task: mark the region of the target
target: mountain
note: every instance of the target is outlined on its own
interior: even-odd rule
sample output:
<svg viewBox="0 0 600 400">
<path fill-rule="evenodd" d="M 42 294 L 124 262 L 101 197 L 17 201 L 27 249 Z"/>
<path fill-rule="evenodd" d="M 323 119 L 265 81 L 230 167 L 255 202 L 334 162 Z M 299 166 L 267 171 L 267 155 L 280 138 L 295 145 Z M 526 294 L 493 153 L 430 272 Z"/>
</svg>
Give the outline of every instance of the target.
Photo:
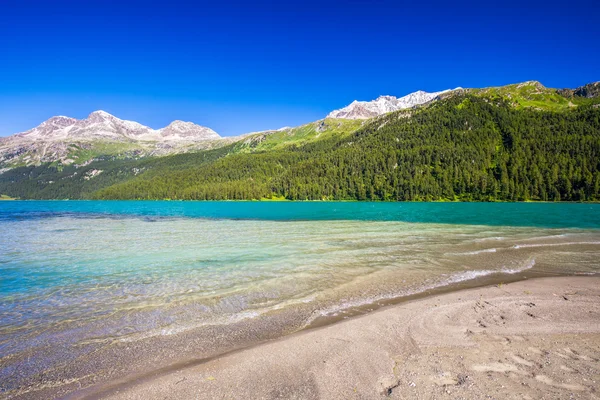
<svg viewBox="0 0 600 400">
<path fill-rule="evenodd" d="M 529 107 L 544 110 L 563 110 L 587 103 L 587 99 L 600 97 L 600 82 L 591 83 L 574 89 L 559 89 L 547 88 L 538 81 L 528 81 L 520 83 L 496 87 L 463 89 L 459 87 L 454 89 L 430 93 L 422 91 L 418 91 L 399 98 L 392 96 L 381 96 L 372 101 L 355 101 L 344 108 L 330 112 L 327 118 L 350 119 L 368 119 L 395 111 L 423 106 L 435 101 L 445 98 L 466 93 L 476 96 L 490 99 L 501 98 L 507 101 L 515 108 Z"/>
<path fill-rule="evenodd" d="M 576 89 L 560 89 L 558 92 L 565 97 L 569 97 L 570 98 L 575 97 L 594 98 L 600 96 L 600 82 L 593 82 L 595 83 L 590 83 L 580 87 Z"/>
<path fill-rule="evenodd" d="M 551 89 L 535 80 L 506 86 L 438 92 L 433 99 L 423 104 L 366 119 L 327 118 L 296 127 L 250 133 L 236 137 L 219 138 L 214 131 L 190 123 L 175 121 L 165 128 L 154 130 L 132 121 L 124 121 L 104 112 L 95 112 L 83 121 L 61 116 L 52 118 L 34 129 L 0 140 L 0 195 L 21 198 L 40 198 L 257 199 L 265 197 L 296 199 L 419 200 L 600 200 L 600 141 L 599 137 L 600 105 L 599 83 L 591 83 L 575 89 Z"/>
<path fill-rule="evenodd" d="M 158 157 L 112 159 L 98 158 L 85 165 L 66 165 L 48 164 L 15 168 L 0 174 L 0 194 L 21 198 L 174 199 L 189 200 L 225 199 L 244 200 L 265 198 L 298 200 L 453 201 L 600 201 L 600 97 L 586 95 L 578 88 L 570 95 L 563 95 L 536 82 L 532 81 L 503 87 L 454 91 L 441 94 L 435 100 L 416 108 L 396 111 L 367 120 L 338 119 L 328 118 L 298 127 L 250 134 L 213 149 Z"/>
<path fill-rule="evenodd" d="M 155 132 L 164 140 L 190 140 L 194 141 L 215 140 L 222 139 L 216 132 L 209 128 L 197 125 L 191 122 L 187 122 L 176 120 L 171 123 L 166 127 Z"/>
<path fill-rule="evenodd" d="M 143 141 L 188 140 L 199 141 L 219 139 L 219 135 L 209 128 L 203 127 L 189 122 L 175 121 L 166 127 L 158 130 L 154 130 L 148 127 L 133 121 L 122 120 L 104 111 L 99 110 L 91 113 L 86 119 L 78 120 L 73 118 L 62 116 L 53 117 L 31 130 L 14 135 L 12 139 L 57 141 L 69 140 L 88 141 L 106 140 L 123 141 Z"/>
<path fill-rule="evenodd" d="M 190 122 L 175 121 L 163 128 L 156 130 L 133 121 L 122 120 L 104 111 L 99 110 L 91 113 L 87 118 L 79 120 L 64 116 L 52 117 L 33 129 L 4 138 L 0 138 L 0 166 L 10 167 L 48 162 L 59 162 L 63 164 L 82 163 L 98 155 L 119 155 L 123 156 L 160 155 L 214 147 L 222 138 L 212 129 L 194 124 Z"/>
<path fill-rule="evenodd" d="M 230 152 L 207 163 L 182 169 L 164 169 L 154 171 L 97 191 L 92 197 L 102 199 L 163 199 L 200 200 L 282 198 L 294 200 L 449 201 L 591 201 L 600 201 L 600 109 L 592 104 L 560 111 L 539 110 L 534 108 L 517 108 L 509 101 L 461 93 L 442 99 L 422 108 L 412 110 L 409 116 L 403 111 L 393 112 L 368 121 L 354 132 L 341 136 L 334 135 L 302 144 L 253 153 Z M 18 193 L 5 193 L 14 196 Z"/>
<path fill-rule="evenodd" d="M 440 95 L 452 91 L 451 89 L 442 91 L 430 93 L 423 91 L 418 91 L 399 98 L 392 96 L 381 96 L 372 101 L 354 101 L 349 105 L 339 110 L 335 110 L 328 114 L 327 118 L 354 119 L 367 119 L 398 110 L 407 109 L 427 103 L 435 99 Z M 456 88 L 455 91 L 461 88 Z"/>
<path fill-rule="evenodd" d="M 583 86 L 576 89 L 574 93 L 575 96 L 590 98 L 594 98 L 600 96 L 600 82 L 595 82 Z"/>
<path fill-rule="evenodd" d="M 399 110 L 410 110 L 407 115 L 417 108 L 429 106 L 437 101 L 461 94 L 469 94 L 492 101 L 500 99 L 509 103 L 511 107 L 555 111 L 566 110 L 594 102 L 600 91 L 600 83 L 591 83 L 575 89 L 548 89 L 535 80 L 511 85 L 478 89 L 456 89 L 430 93 L 420 91 L 398 98 L 391 96 L 382 96 L 371 102 L 354 102 L 345 108 L 331 112 L 327 118 L 298 127 L 250 133 L 235 137 L 222 138 L 213 130 L 189 122 L 175 121 L 163 128 L 156 130 L 133 121 L 122 120 L 104 111 L 95 111 L 85 119 L 79 120 L 64 116 L 53 117 L 31 130 L 8 137 L 0 139 L 0 173 L 12 168 L 49 163 L 60 165 L 85 165 L 96 160 L 109 159 L 121 159 L 160 156 L 220 148 L 236 142 L 233 152 L 267 151 L 291 145 L 298 146 L 333 135 L 347 135 L 358 129 L 364 121 Z"/>
</svg>

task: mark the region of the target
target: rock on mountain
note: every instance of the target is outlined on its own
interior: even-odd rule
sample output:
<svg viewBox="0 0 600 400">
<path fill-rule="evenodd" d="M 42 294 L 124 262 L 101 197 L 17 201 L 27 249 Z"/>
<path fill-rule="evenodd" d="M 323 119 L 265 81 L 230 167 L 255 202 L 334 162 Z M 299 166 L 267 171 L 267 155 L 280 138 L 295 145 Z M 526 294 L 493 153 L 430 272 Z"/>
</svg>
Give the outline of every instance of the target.
<svg viewBox="0 0 600 400">
<path fill-rule="evenodd" d="M 600 95 L 600 82 L 596 82 L 588 84 L 587 84 L 583 86 L 576 89 L 574 93 L 577 96 L 589 98 L 599 97 Z"/>
<path fill-rule="evenodd" d="M 165 154 L 216 147 L 222 138 L 212 129 L 189 122 L 175 121 L 163 128 L 156 130 L 133 121 L 122 120 L 102 110 L 91 113 L 87 118 L 79 120 L 63 116 L 52 117 L 33 129 L 7 137 L 0 138 L 0 166 L 8 167 L 58 161 L 64 164 L 79 162 L 73 154 L 83 150 L 89 153 L 117 154 Z"/>
<path fill-rule="evenodd" d="M 600 80 L 599 82 L 595 82 L 584 85 L 575 89 L 559 89 L 557 92 L 563 96 L 567 97 L 571 97 L 575 96 L 579 97 L 590 98 L 600 97 Z"/>
<path fill-rule="evenodd" d="M 430 93 L 422 91 L 418 91 L 399 98 L 392 96 L 381 96 L 375 100 L 371 101 L 355 101 L 346 107 L 331 112 L 327 117 L 329 118 L 352 119 L 366 119 L 398 110 L 410 108 L 430 102 L 440 95 L 458 89 L 450 89 L 442 91 Z"/>
</svg>

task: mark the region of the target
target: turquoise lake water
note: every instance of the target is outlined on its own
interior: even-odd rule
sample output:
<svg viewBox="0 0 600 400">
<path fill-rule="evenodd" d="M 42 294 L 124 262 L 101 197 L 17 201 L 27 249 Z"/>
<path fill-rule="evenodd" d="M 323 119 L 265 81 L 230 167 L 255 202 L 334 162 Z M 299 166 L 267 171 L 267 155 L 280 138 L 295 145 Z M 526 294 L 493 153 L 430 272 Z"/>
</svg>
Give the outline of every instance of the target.
<svg viewBox="0 0 600 400">
<path fill-rule="evenodd" d="M 353 308 L 491 277 L 500 280 L 522 274 L 535 275 L 594 274 L 600 273 L 600 205 L 557 203 L 471 203 L 237 202 L 5 201 L 0 203 L 0 391 L 8 393 L 35 385 L 39 376 L 47 376 L 59 366 L 74 365 L 77 371 L 94 372 L 88 354 L 102 354 L 116 348 L 125 356 L 127 345 L 194 332 L 201 345 L 202 333 L 219 328 L 234 347 L 238 329 L 264 320 L 263 328 L 288 333 L 304 328 L 320 318 L 343 315 Z M 276 319 L 285 314 L 294 317 Z"/>
<path fill-rule="evenodd" d="M 210 202 L 149 201 L 7 201 L 0 203 L 0 218 L 34 218 L 67 215 L 131 215 L 151 217 L 176 217 L 234 219 L 250 219 L 279 221 L 294 220 L 343 220 L 388 221 L 483 225 L 531 226 L 565 228 L 600 228 L 600 204 L 570 203 L 418 203 L 326 202 L 234 202 L 218 201 Z"/>
</svg>

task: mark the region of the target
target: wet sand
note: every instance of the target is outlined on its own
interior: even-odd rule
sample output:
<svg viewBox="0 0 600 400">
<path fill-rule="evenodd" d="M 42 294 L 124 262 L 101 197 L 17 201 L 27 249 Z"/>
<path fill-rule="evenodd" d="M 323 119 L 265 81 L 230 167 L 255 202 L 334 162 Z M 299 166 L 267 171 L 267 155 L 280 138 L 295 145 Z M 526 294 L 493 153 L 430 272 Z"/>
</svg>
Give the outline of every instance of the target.
<svg viewBox="0 0 600 400">
<path fill-rule="evenodd" d="M 241 398 L 264 399 L 286 398 L 291 399 L 453 398 L 474 399 L 488 398 L 507 399 L 568 398 L 594 399 L 600 396 L 600 276 L 541 278 L 448 293 L 384 307 L 374 312 L 330 325 L 309 330 L 200 362 L 184 364 L 141 376 L 111 382 L 73 393 L 70 398 L 148 399 L 237 399 Z"/>
</svg>

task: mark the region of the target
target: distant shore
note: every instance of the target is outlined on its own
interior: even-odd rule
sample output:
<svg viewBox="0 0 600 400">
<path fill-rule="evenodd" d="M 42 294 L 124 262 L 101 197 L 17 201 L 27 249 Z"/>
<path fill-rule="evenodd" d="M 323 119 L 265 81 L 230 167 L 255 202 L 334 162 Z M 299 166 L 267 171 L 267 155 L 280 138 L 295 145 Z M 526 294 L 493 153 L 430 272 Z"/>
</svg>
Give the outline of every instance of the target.
<svg viewBox="0 0 600 400">
<path fill-rule="evenodd" d="M 320 328 L 305 331 L 244 350 L 135 378 L 129 378 L 74 393 L 70 398 L 148 399 L 243 398 L 351 399 L 356 398 L 448 398 L 481 399 L 489 395 L 495 398 L 586 398 L 600 389 L 599 373 L 600 347 L 600 276 L 532 279 L 508 284 L 463 290 L 390 306 L 364 316 Z"/>
<path fill-rule="evenodd" d="M 367 200 L 345 199 L 291 200 L 283 197 L 273 198 L 247 199 L 224 199 L 218 200 L 214 199 L 206 200 L 173 199 L 169 198 L 129 199 L 121 199 L 67 198 L 14 198 L 9 196 L 3 195 L 0 200 L 35 201 L 97 201 L 116 202 L 120 201 L 139 202 L 182 202 L 191 203 L 198 202 L 202 203 L 221 202 L 232 202 L 236 203 L 255 202 L 310 203 L 390 203 L 406 204 L 419 203 L 505 203 L 509 204 L 520 203 L 545 204 L 600 204 L 600 200 L 587 200 L 583 201 L 579 200 L 554 201 L 542 200 L 516 200 L 512 201 L 506 200 L 494 200 L 484 201 L 480 200 L 450 199 L 424 200 Z"/>
</svg>

